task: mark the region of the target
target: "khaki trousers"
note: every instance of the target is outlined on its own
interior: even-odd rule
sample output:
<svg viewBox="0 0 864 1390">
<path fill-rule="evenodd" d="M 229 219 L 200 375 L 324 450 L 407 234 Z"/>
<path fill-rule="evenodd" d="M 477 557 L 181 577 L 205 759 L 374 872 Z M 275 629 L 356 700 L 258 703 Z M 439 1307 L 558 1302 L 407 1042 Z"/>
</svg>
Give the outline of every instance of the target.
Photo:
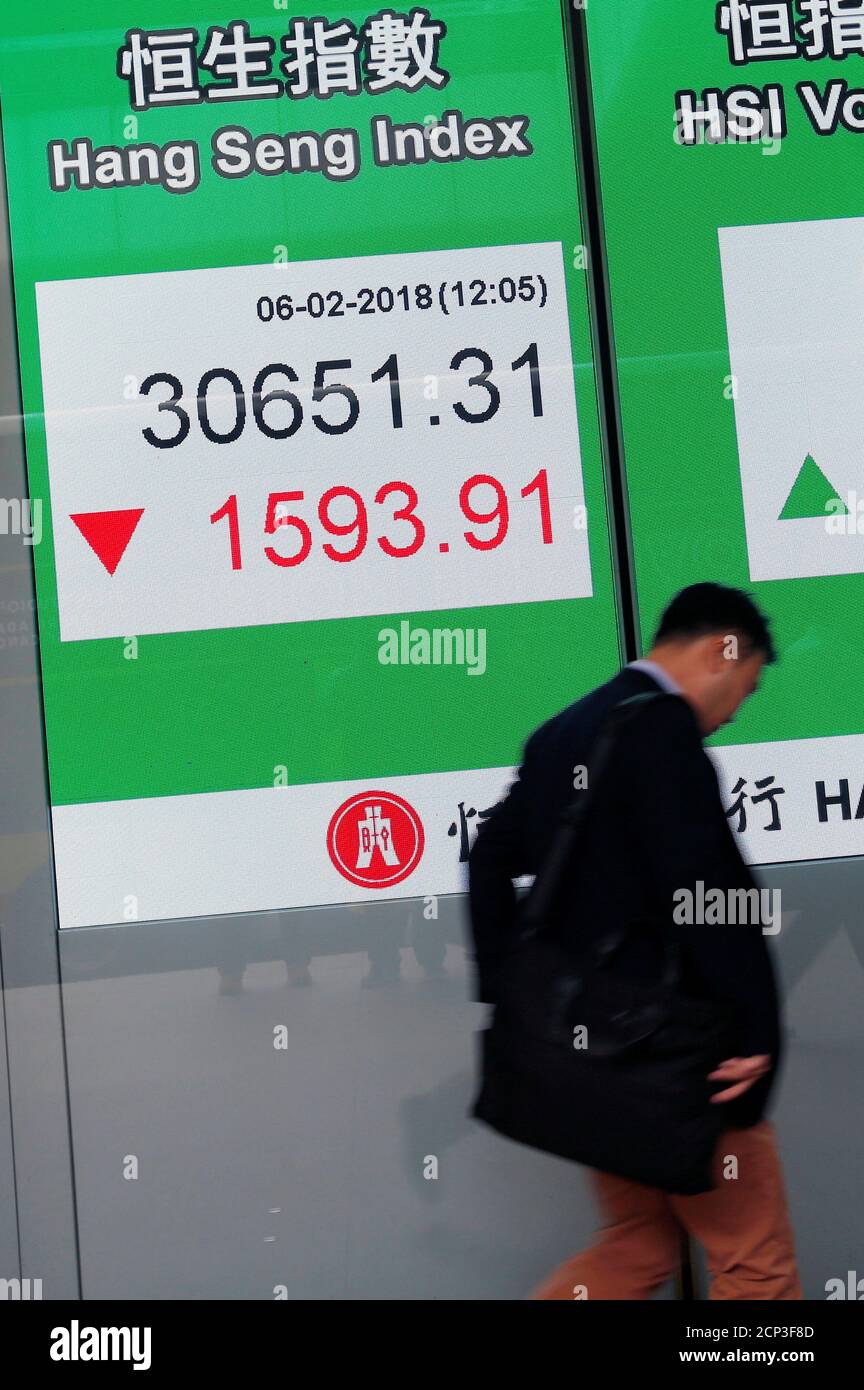
<svg viewBox="0 0 864 1390">
<path fill-rule="evenodd" d="M 711 1278 L 711 1300 L 802 1300 L 780 1161 L 773 1124 L 764 1120 L 750 1128 L 725 1130 L 714 1159 L 715 1188 L 705 1194 L 678 1196 L 603 1172 L 588 1170 L 605 1221 L 593 1246 L 559 1266 L 529 1297 L 535 1300 L 645 1300 L 677 1271 L 680 1264 L 682 1227 L 703 1245 Z"/>
</svg>

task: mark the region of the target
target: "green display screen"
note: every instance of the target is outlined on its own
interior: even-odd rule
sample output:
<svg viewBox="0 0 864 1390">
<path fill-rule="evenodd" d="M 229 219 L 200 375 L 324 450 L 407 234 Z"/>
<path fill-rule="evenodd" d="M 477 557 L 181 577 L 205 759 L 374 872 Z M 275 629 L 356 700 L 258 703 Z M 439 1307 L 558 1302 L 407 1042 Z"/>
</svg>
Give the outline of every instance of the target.
<svg viewBox="0 0 864 1390">
<path fill-rule="evenodd" d="M 280 4 L 251 4 L 238 15 L 181 0 L 51 0 L 7 14 L 0 43 L 0 85 L 30 492 L 41 536 L 34 550 L 60 920 L 63 927 L 454 891 L 461 888 L 467 837 L 506 784 L 525 736 L 539 721 L 613 672 L 620 656 L 595 387 L 564 16 L 558 0 L 445 4 L 403 11 L 350 8 L 303 18 Z"/>
<path fill-rule="evenodd" d="M 859 506 L 864 408 L 860 386 L 864 364 L 864 231 L 858 175 L 864 128 L 864 10 L 861 6 L 698 0 L 659 4 L 630 0 L 624 24 L 619 4 L 592 0 L 586 16 L 639 624 L 647 643 L 664 603 L 682 586 L 707 579 L 748 588 L 771 617 L 781 657 L 736 722 L 713 740 L 727 786 L 730 821 L 758 862 L 864 853 L 862 763 L 864 507 Z"/>
</svg>

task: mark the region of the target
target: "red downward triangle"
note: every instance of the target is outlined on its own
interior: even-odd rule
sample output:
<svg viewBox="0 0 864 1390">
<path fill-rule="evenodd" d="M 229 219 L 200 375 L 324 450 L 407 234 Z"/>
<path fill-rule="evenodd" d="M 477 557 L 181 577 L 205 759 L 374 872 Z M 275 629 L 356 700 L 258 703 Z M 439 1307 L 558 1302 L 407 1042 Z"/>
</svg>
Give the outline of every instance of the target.
<svg viewBox="0 0 864 1390">
<path fill-rule="evenodd" d="M 144 508 L 85 513 L 70 514 L 70 518 L 75 524 L 91 548 L 110 574 L 114 574 L 143 513 Z"/>
</svg>

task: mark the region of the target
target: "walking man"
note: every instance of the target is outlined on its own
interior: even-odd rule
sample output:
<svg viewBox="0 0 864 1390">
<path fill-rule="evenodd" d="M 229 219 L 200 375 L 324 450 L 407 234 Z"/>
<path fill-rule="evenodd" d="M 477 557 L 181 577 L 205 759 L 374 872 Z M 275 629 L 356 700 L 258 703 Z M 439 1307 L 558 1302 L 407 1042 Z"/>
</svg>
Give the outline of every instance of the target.
<svg viewBox="0 0 864 1390">
<path fill-rule="evenodd" d="M 470 857 L 470 902 L 479 998 L 494 1004 L 496 964 L 511 943 L 516 924 L 515 878 L 537 873 L 551 844 L 561 812 L 573 799 L 574 774 L 590 765 L 591 748 L 603 720 L 618 703 L 638 694 L 661 691 L 678 698 L 650 704 L 622 735 L 593 796 L 574 898 L 567 906 L 565 943 L 579 949 L 612 927 L 627 930 L 617 969 L 643 983 L 659 979 L 665 933 L 674 933 L 680 948 L 687 992 L 735 1004 L 742 1022 L 735 1052 L 710 1077 L 719 1087 L 710 1103 L 724 1107 L 725 1128 L 716 1151 L 712 1191 L 680 1197 L 610 1174 L 588 1170 L 604 1223 L 593 1247 L 563 1264 L 531 1296 L 536 1299 L 644 1299 L 669 1279 L 679 1264 L 682 1227 L 705 1246 L 713 1299 L 802 1299 L 775 1132 L 764 1112 L 777 1075 L 782 1046 L 777 991 L 768 945 L 759 925 L 676 925 L 674 907 L 683 889 L 698 898 L 712 889 L 731 894 L 756 888 L 724 813 L 713 765 L 701 741 L 730 720 L 756 688 L 763 667 L 776 659 L 767 621 L 746 593 L 706 582 L 679 592 L 664 613 L 647 659 L 636 662 L 543 725 L 528 741 L 517 782 L 480 829 Z"/>
</svg>

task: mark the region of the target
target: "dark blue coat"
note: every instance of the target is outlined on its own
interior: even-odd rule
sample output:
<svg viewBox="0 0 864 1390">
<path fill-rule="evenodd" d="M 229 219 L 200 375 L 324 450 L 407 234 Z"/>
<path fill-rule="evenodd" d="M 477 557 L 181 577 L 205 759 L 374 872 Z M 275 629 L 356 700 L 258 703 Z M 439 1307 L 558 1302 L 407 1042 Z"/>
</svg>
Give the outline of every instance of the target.
<svg viewBox="0 0 864 1390">
<path fill-rule="evenodd" d="M 759 925 L 677 925 L 673 918 L 679 890 L 744 889 L 759 887 L 740 854 L 722 806 L 715 769 L 703 746 L 699 725 L 689 703 L 679 696 L 650 704 L 621 731 L 605 771 L 593 792 L 579 861 L 571 866 L 564 889 L 561 940 L 579 953 L 592 938 L 625 928 L 628 942 L 620 953 L 618 969 L 643 981 L 659 980 L 663 962 L 663 933 L 672 933 L 681 946 L 684 989 L 693 994 L 724 999 L 739 1006 L 742 1022 L 737 1056 L 768 1053 L 775 1059 L 773 1070 L 739 1099 L 724 1104 L 729 1125 L 750 1125 L 762 1117 L 780 1060 L 781 1042 L 777 988 L 768 942 Z M 628 668 L 544 724 L 528 739 L 517 781 L 479 830 L 469 861 L 470 903 L 479 999 L 494 1003 L 496 959 L 514 932 L 517 901 L 512 879 L 537 873 L 555 833 L 561 811 L 574 800 L 574 768 L 586 767 L 590 786 L 592 745 L 605 714 L 629 696 L 660 689 L 649 674 Z"/>
</svg>

